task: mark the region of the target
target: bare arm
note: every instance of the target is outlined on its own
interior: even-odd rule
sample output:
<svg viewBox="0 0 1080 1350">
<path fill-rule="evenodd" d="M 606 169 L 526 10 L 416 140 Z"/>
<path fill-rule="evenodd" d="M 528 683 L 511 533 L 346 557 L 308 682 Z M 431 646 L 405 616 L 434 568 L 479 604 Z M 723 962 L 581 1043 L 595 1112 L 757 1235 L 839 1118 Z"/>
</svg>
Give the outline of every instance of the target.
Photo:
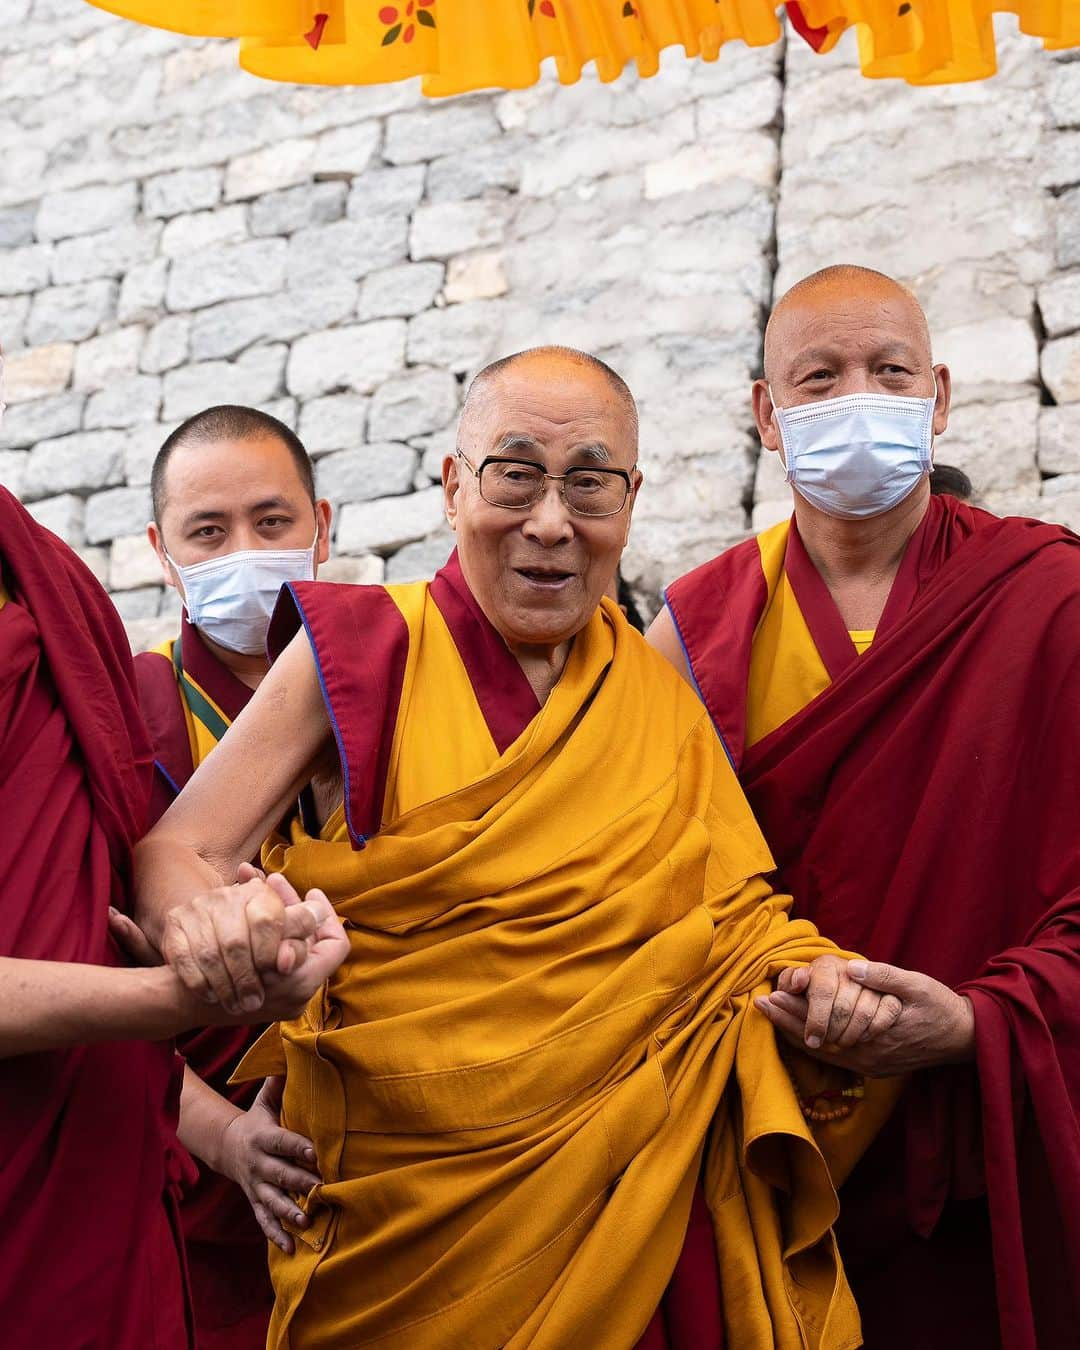
<svg viewBox="0 0 1080 1350">
<path fill-rule="evenodd" d="M 208 1021 L 207 1007 L 188 991 L 171 968 L 133 969 L 0 957 L 0 1058 L 45 1051 L 66 1049 L 79 1044 L 128 1039 L 159 1040 Z"/>
<path fill-rule="evenodd" d="M 696 684 L 689 667 L 684 649 L 670 612 L 666 605 L 660 611 L 646 632 L 646 641 L 667 658 L 696 692 Z"/>
<path fill-rule="evenodd" d="M 303 631 L 294 638 L 214 752 L 198 769 L 169 810 L 136 848 L 136 918 L 146 935 L 160 948 L 168 912 L 194 896 L 232 883 L 241 863 L 251 858 L 307 781 L 330 735 L 330 725 L 321 694 L 313 653 Z"/>
</svg>

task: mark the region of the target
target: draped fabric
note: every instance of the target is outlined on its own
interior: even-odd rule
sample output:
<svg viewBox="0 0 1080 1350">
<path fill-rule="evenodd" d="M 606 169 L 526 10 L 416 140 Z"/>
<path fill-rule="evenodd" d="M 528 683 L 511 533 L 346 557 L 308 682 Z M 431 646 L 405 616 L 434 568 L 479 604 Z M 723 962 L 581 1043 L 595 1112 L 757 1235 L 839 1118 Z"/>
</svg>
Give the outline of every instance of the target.
<svg viewBox="0 0 1080 1350">
<path fill-rule="evenodd" d="M 1080 540 L 1058 526 L 991 516 L 944 497 L 933 499 L 908 548 L 872 647 L 858 657 L 829 596 L 809 585 L 800 560 L 792 572 L 798 606 L 830 677 L 823 692 L 748 749 L 739 741 L 754 634 L 764 631 L 768 584 L 752 549 L 744 544 L 669 588 L 668 599 L 703 694 L 735 748 L 741 780 L 777 860 L 780 882 L 823 933 L 874 958 L 921 971 L 968 994 L 976 1010 L 977 1064 L 918 1074 L 899 1115 L 843 1188 L 840 1235 L 872 1345 L 906 1345 L 920 1311 L 897 1305 L 896 1282 L 915 1283 L 942 1314 L 921 1327 L 920 1346 L 998 1342 L 1018 1350 L 1071 1345 L 1080 1308 L 1080 1131 L 1076 1115 L 1080 1078 L 1080 842 L 1075 811 L 1080 778 Z M 740 653 L 726 668 L 715 657 L 724 651 Z M 997 1317 L 991 1300 L 990 1259 L 997 1288 Z"/>
<path fill-rule="evenodd" d="M 5 843 L 0 860 L 0 956 L 118 966 L 124 963 L 107 930 L 108 905 L 130 912 L 130 850 L 143 827 L 150 773 L 150 751 L 138 712 L 130 656 L 123 628 L 104 591 L 70 549 L 35 522 L 5 489 L 0 488 L 0 573 L 7 600 L 0 610 L 0 807 Z M 182 1167 L 173 1134 L 176 1103 L 172 1044 L 116 1043 L 0 1060 L 0 1321 L 7 1350 L 109 1346 L 111 1350 L 177 1350 L 188 1345 L 182 1275 L 171 1197 Z"/>
<path fill-rule="evenodd" d="M 272 1031 L 248 1056 L 241 1073 L 287 1070 L 284 1121 L 315 1139 L 323 1183 L 305 1201 L 310 1220 L 291 1258 L 270 1257 L 277 1296 L 270 1346 L 311 1347 L 633 1347 L 650 1325 L 682 1250 L 699 1176 L 703 1175 L 722 1287 L 725 1337 L 740 1350 L 859 1344 L 858 1322 L 833 1250 L 834 1189 L 768 1025 L 751 1004 L 779 968 L 832 949 L 759 879 L 772 862 L 698 700 L 607 601 L 578 637 L 553 693 L 500 753 L 492 704 L 501 667 L 469 677 L 484 624 L 466 633 L 446 592 L 465 585 L 455 559 L 439 583 L 379 588 L 293 584 L 287 605 L 312 642 L 346 777 L 346 803 L 314 838 L 297 822 L 263 856 L 301 890 L 316 884 L 328 892 L 350 934 L 351 956 L 300 1018 Z M 866 1100 L 823 1147 L 842 1174 L 882 1120 L 892 1095 Z M 280 605 L 273 632 L 280 643 L 289 633 Z"/>
<path fill-rule="evenodd" d="M 267 1243 L 240 1186 L 199 1163 L 197 1180 L 183 1195 L 181 1208 L 198 1350 L 262 1350 L 274 1298 L 267 1263 Z M 180 636 L 134 658 L 140 704 L 152 740 L 155 771 L 149 825 L 156 822 L 254 693 L 213 656 L 185 615 Z M 239 1108 L 247 1111 L 258 1092 L 259 1083 L 230 1084 L 230 1076 L 263 1027 L 198 1028 L 178 1038 L 178 1049 L 198 1076 Z"/>
<path fill-rule="evenodd" d="M 631 62 L 643 77 L 656 74 L 663 49 L 679 45 L 688 56 L 715 61 L 725 43 L 736 39 L 754 47 L 778 41 L 781 33 L 778 13 L 785 9 L 796 32 L 817 51 L 829 51 L 848 28 L 857 30 L 861 69 L 866 76 L 904 79 L 914 84 L 947 83 L 984 78 L 996 72 L 993 14 L 1016 14 L 1021 30 L 1054 49 L 1080 45 L 1080 4 L 1075 0 L 883 0 L 804 0 L 779 6 L 772 0 L 471 0 L 89 0 L 97 7 L 142 23 L 189 34 L 241 38 L 240 64 L 251 73 L 273 79 L 320 84 L 382 83 L 421 76 L 425 94 L 439 96 L 486 88 L 521 88 L 537 82 L 542 61 L 552 58 L 562 83 L 575 83 L 590 63 L 604 82 L 616 79 Z"/>
</svg>

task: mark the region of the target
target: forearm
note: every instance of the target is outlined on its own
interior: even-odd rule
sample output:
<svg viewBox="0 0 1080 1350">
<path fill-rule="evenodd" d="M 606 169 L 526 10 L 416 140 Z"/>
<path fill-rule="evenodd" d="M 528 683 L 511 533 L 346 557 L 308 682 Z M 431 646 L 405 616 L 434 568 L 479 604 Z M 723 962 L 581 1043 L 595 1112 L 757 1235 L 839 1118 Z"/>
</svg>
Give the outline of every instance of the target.
<svg viewBox="0 0 1080 1350">
<path fill-rule="evenodd" d="M 206 1006 L 199 1007 L 169 967 L 122 968 L 0 957 L 0 1059 L 28 1053 L 65 1049 L 81 1044 L 115 1040 L 163 1040 L 206 1019 Z"/>
<path fill-rule="evenodd" d="M 198 896 L 235 881 L 235 866 L 230 870 L 228 860 L 222 859 L 210 860 L 181 838 L 158 826 L 136 846 L 134 854 L 135 866 L 135 919 L 152 943 L 160 950 L 165 921 L 171 909 Z"/>
<path fill-rule="evenodd" d="M 178 1136 L 185 1148 L 213 1170 L 225 1172 L 225 1138 L 229 1125 L 244 1113 L 202 1080 L 190 1067 L 186 1067 L 180 1105 Z"/>
</svg>

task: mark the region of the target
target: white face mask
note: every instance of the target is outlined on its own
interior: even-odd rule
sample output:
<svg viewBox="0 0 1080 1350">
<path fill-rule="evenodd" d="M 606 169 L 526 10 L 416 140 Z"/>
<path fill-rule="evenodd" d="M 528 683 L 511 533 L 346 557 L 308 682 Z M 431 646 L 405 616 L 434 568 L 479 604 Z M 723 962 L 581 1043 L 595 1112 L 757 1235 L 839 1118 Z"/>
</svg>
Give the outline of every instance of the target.
<svg viewBox="0 0 1080 1350">
<path fill-rule="evenodd" d="M 784 409 L 774 406 L 774 414 L 784 450 L 787 481 L 809 502 L 829 515 L 850 520 L 880 515 L 903 501 L 932 468 L 933 418 L 936 399 L 865 393 L 838 397 Z"/>
<path fill-rule="evenodd" d="M 269 622 L 283 583 L 313 579 L 318 538 L 312 544 L 308 549 L 275 549 L 238 551 L 185 567 L 180 566 L 166 551 L 166 556 L 181 580 L 188 620 L 219 645 L 233 652 L 251 655 L 264 653 Z"/>
</svg>

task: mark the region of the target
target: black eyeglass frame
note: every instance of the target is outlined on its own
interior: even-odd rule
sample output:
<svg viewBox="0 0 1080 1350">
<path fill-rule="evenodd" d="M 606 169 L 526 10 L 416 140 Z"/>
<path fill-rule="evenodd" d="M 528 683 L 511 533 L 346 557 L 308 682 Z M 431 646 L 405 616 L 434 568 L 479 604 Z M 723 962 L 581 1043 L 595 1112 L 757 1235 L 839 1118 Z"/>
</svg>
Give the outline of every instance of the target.
<svg viewBox="0 0 1080 1350">
<path fill-rule="evenodd" d="M 568 510 L 575 515 L 588 519 L 605 519 L 620 514 L 629 499 L 633 486 L 632 474 L 636 469 L 636 463 L 629 472 L 621 469 L 602 466 L 573 466 L 563 474 L 549 473 L 542 464 L 536 461 L 498 455 L 488 455 L 476 467 L 459 448 L 454 452 L 466 465 L 476 478 L 482 499 L 496 508 L 519 511 L 529 510 L 544 497 L 548 480 L 558 483 L 560 495 Z M 482 479 L 483 470 L 491 463 L 517 465 L 537 470 L 543 477 L 540 491 L 530 502 L 519 505 L 493 502 L 483 494 Z M 580 474 L 600 474 L 621 479 L 625 487 L 625 496 L 617 509 L 611 511 L 595 512 L 582 511 L 571 504 L 566 497 L 565 483 Z"/>
</svg>

